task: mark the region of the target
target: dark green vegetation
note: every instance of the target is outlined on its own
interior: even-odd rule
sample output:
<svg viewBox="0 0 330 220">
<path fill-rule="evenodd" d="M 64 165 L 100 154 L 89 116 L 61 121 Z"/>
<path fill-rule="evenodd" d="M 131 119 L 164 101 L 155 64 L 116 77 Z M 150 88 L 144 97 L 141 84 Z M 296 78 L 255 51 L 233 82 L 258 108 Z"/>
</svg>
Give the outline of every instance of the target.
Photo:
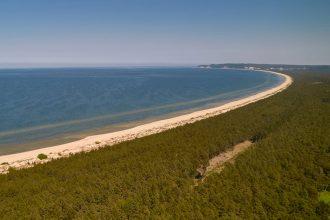
<svg viewBox="0 0 330 220">
<path fill-rule="evenodd" d="M 147 218 L 224 218 L 327 218 L 330 214 L 330 206 L 319 200 L 319 193 L 329 189 L 330 149 L 330 75 L 323 73 L 306 74 L 306 73 L 293 74 L 295 82 L 289 89 L 272 97 L 222 115 L 162 133 L 127 142 L 89 153 L 84 153 L 42 165 L 38 165 L 31 169 L 17 171 L 11 170 L 10 174 L 0 176 L 0 218 L 65 218 Z M 207 162 L 211 157 L 233 145 L 247 139 L 256 139 L 255 146 L 236 158 L 235 164 L 229 164 L 222 173 L 212 175 L 201 185 L 193 187 L 196 169 Z"/>
<path fill-rule="evenodd" d="M 39 158 L 37 159 L 44 160 L 42 159 L 47 159 L 47 155 L 43 154 L 39 154 L 37 157 Z"/>
</svg>

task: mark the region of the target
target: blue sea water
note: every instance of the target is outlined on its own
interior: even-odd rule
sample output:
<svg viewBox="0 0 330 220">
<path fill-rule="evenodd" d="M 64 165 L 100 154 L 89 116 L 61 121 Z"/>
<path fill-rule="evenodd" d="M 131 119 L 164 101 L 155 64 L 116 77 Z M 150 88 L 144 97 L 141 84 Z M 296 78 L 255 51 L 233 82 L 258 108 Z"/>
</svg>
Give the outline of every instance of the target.
<svg viewBox="0 0 330 220">
<path fill-rule="evenodd" d="M 0 155 L 43 147 L 42 140 L 60 140 L 65 141 L 65 137 L 69 134 L 80 134 L 104 127 L 108 128 L 120 124 L 150 119 L 185 110 L 200 108 L 206 108 L 213 104 L 226 102 L 253 94 L 279 84 L 283 78 L 273 74 L 257 71 L 225 69 L 207 69 L 188 67 L 157 67 L 138 68 L 61 68 L 19 69 L 0 69 Z"/>
</svg>

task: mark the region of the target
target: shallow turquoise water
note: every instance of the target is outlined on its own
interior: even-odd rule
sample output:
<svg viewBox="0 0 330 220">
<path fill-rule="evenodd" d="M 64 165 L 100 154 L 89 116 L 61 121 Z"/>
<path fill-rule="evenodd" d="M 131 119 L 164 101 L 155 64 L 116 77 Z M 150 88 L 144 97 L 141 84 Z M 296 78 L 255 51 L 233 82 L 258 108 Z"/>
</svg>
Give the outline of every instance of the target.
<svg viewBox="0 0 330 220">
<path fill-rule="evenodd" d="M 42 69 L 22 69 L 0 70 L 0 154 L 12 153 L 37 147 L 31 144 L 27 148 L 28 143 L 49 139 L 54 139 L 69 133 L 81 133 L 106 126 L 116 125 L 122 123 L 148 119 L 175 112 L 189 109 L 206 107 L 213 103 L 226 102 L 262 91 L 280 83 L 283 79 L 278 76 L 268 73 L 252 71 L 223 69 L 179 68 L 162 68 L 64 68 Z"/>
</svg>

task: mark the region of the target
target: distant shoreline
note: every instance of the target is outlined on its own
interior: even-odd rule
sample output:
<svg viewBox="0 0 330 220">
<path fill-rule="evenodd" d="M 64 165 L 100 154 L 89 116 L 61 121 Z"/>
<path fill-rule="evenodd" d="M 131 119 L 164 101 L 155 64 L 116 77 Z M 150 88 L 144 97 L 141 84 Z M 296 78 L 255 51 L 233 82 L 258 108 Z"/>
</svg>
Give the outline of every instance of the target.
<svg viewBox="0 0 330 220">
<path fill-rule="evenodd" d="M 264 70 L 253 70 L 255 71 L 268 72 L 282 76 L 285 80 L 279 85 L 251 96 L 250 96 L 215 107 L 186 114 L 175 117 L 157 121 L 145 124 L 128 129 L 120 131 L 97 135 L 89 136 L 83 139 L 64 144 L 13 154 L 0 156 L 0 173 L 6 173 L 10 167 L 17 168 L 17 169 L 30 167 L 38 163 L 44 163 L 58 158 L 70 156 L 70 155 L 81 152 L 86 152 L 97 149 L 102 147 L 109 146 L 125 141 L 131 140 L 168 130 L 169 129 L 188 124 L 224 113 L 229 111 L 246 105 L 268 97 L 282 91 L 292 84 L 293 80 L 290 76 L 276 72 Z M 38 159 L 39 154 L 47 155 L 47 158 L 42 160 Z"/>
</svg>

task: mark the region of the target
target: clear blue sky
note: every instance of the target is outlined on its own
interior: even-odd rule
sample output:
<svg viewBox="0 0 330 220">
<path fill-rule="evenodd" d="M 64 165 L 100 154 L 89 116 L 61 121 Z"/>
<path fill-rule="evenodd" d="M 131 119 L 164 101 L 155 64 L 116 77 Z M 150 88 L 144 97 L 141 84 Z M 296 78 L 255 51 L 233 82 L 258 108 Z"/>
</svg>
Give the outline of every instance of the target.
<svg viewBox="0 0 330 220">
<path fill-rule="evenodd" d="M 278 63 L 299 64 L 330 64 L 330 0 L 188 0 L 53 0 L 0 0 L 0 64 L 4 65 L 15 63 L 50 65 L 76 64 L 80 65 L 117 64 L 191 64 L 233 62 Z"/>
</svg>

